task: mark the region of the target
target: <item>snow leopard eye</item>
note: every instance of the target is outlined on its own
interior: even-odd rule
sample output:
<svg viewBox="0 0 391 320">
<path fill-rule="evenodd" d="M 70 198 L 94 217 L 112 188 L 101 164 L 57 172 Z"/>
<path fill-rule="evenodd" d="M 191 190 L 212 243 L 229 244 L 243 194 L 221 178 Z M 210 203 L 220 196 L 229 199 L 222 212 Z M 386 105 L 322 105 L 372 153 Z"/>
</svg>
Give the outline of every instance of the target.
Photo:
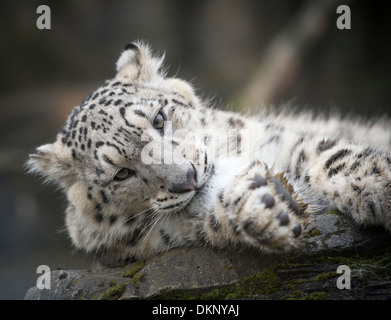
<svg viewBox="0 0 391 320">
<path fill-rule="evenodd" d="M 122 181 L 130 177 L 133 173 L 131 170 L 126 168 L 121 168 L 116 174 L 114 178 L 115 181 Z"/>
<path fill-rule="evenodd" d="M 162 132 L 164 127 L 164 123 L 166 119 L 166 116 L 162 110 L 156 115 L 156 116 L 154 120 L 153 119 L 153 124 L 154 128 L 158 130 L 160 132 Z"/>
</svg>

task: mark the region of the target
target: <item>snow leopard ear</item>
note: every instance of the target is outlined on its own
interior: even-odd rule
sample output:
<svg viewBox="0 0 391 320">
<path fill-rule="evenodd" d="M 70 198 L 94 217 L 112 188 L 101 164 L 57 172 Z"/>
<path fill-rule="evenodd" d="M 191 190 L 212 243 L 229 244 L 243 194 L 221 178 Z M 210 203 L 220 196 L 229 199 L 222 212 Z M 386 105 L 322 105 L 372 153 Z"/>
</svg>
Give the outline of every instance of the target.
<svg viewBox="0 0 391 320">
<path fill-rule="evenodd" d="M 151 52 L 150 47 L 140 42 L 131 42 L 126 45 L 123 50 L 116 64 L 117 76 L 125 76 L 133 82 L 141 82 L 152 81 L 158 78 L 161 78 L 162 76 L 159 72 L 164 60 L 164 55 L 159 58 L 152 56 Z"/>
<path fill-rule="evenodd" d="M 58 184 L 65 189 L 72 185 L 76 180 L 76 174 L 73 166 L 69 148 L 65 148 L 61 142 L 57 141 L 52 144 L 45 144 L 33 150 L 29 155 L 29 159 L 26 164 L 31 173 L 42 175 L 48 182 L 53 182 Z"/>
</svg>

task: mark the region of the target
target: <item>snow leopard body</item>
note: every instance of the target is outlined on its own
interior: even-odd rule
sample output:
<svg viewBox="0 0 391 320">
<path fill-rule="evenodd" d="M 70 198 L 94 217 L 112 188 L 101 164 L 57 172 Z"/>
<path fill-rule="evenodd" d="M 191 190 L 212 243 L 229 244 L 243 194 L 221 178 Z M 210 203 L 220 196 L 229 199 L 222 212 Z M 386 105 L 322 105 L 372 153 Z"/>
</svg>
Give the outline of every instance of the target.
<svg viewBox="0 0 391 320">
<path fill-rule="evenodd" d="M 308 214 L 326 209 L 337 209 L 350 217 L 353 223 L 363 226 L 379 225 L 391 231 L 391 127 L 387 120 L 362 122 L 334 117 L 318 117 L 305 113 L 295 114 L 287 111 L 271 112 L 261 109 L 257 115 L 245 115 L 213 108 L 207 101 L 202 101 L 189 83 L 181 79 L 168 77 L 162 70 L 163 58 L 154 56 L 148 46 L 139 42 L 127 44 L 116 63 L 117 75 L 105 83 L 75 107 L 54 143 L 41 146 L 31 152 L 28 163 L 31 170 L 58 184 L 67 196 L 66 226 L 75 247 L 95 254 L 104 264 L 119 264 L 143 258 L 175 247 L 210 246 L 221 248 L 233 246 L 247 246 L 270 252 L 281 253 L 300 248 L 304 241 L 304 231 Z"/>
</svg>

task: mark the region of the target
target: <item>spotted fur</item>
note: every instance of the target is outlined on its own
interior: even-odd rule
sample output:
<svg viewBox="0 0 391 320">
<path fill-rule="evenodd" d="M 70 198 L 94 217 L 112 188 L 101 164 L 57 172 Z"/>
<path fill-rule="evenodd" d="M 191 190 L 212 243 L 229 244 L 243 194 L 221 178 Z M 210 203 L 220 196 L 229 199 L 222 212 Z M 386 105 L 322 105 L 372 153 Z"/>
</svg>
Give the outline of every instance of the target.
<svg viewBox="0 0 391 320">
<path fill-rule="evenodd" d="M 337 208 L 349 215 L 360 225 L 380 225 L 391 231 L 391 158 L 390 151 L 391 133 L 387 122 L 367 124 L 334 118 L 323 119 L 304 114 L 294 115 L 284 112 L 277 114 L 264 111 L 254 117 L 215 109 L 199 99 L 187 81 L 167 77 L 161 70 L 163 59 L 152 56 L 149 48 L 141 43 L 130 43 L 124 49 L 117 63 L 117 74 L 92 93 L 74 109 L 54 143 L 44 145 L 31 152 L 28 164 L 32 170 L 55 182 L 64 190 L 69 203 L 66 212 L 66 226 L 75 247 L 94 253 L 105 263 L 114 264 L 141 258 L 172 248 L 206 245 L 222 247 L 238 244 L 273 252 L 285 252 L 299 247 L 303 240 L 303 230 L 307 214 L 326 206 Z M 187 147 L 179 153 L 180 162 L 147 164 L 141 160 L 149 142 L 158 138 L 163 140 L 165 148 Z M 238 142 L 236 152 L 219 158 L 212 157 L 213 152 L 224 149 L 224 145 L 212 145 L 212 138 L 221 128 L 227 134 L 229 140 Z M 154 128 L 159 113 L 172 123 L 172 127 Z M 247 159 L 243 155 L 241 146 L 248 146 Z M 121 171 L 125 175 L 125 179 L 117 174 Z"/>
</svg>

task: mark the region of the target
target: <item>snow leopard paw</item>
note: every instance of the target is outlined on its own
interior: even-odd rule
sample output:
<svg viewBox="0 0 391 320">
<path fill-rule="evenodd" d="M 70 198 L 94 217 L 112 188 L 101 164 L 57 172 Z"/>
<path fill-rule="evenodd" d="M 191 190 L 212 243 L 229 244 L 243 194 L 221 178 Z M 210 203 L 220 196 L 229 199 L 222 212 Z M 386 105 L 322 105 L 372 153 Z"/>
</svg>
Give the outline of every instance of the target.
<svg viewBox="0 0 391 320">
<path fill-rule="evenodd" d="M 236 176 L 230 187 L 224 193 L 227 209 L 227 214 L 231 224 L 237 234 L 240 234 L 244 241 L 253 246 L 261 248 L 267 251 L 276 252 L 285 252 L 298 247 L 301 243 L 303 231 L 305 223 L 304 214 L 306 206 L 297 196 L 294 191 L 292 186 L 288 184 L 282 173 L 274 174 L 263 163 L 257 162 L 240 175 Z"/>
</svg>

